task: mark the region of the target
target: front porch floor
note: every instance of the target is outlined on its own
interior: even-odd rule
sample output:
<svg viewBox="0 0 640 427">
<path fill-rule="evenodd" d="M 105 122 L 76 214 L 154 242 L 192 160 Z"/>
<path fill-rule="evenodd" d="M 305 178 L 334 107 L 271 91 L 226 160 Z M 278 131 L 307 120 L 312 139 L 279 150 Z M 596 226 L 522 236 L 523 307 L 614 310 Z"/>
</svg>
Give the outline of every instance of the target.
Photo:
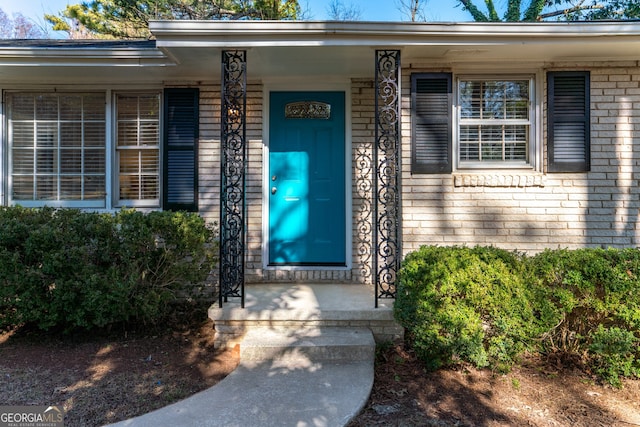
<svg viewBox="0 0 640 427">
<path fill-rule="evenodd" d="M 208 312 L 209 318 L 213 320 L 216 333 L 216 347 L 232 347 L 240 343 L 249 330 L 257 328 L 296 330 L 328 327 L 361 328 L 370 328 L 377 343 L 403 338 L 403 329 L 393 318 L 393 299 L 380 299 L 376 309 L 373 285 L 343 284 L 327 284 L 273 283 L 271 284 L 253 284 L 245 286 L 245 309 L 241 308 L 239 299 L 231 299 L 220 308 L 217 302 L 211 306 Z"/>
</svg>

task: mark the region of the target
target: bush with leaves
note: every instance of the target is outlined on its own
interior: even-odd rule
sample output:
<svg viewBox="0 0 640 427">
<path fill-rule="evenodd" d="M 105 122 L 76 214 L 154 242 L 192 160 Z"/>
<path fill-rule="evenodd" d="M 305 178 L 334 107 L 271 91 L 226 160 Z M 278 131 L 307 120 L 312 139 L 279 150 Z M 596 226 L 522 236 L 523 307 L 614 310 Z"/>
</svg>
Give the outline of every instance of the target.
<svg viewBox="0 0 640 427">
<path fill-rule="evenodd" d="M 620 377 L 640 376 L 640 249 L 616 249 L 549 250 L 531 257 L 491 247 L 444 247 L 426 246 L 407 256 L 399 272 L 395 316 L 406 329 L 409 342 L 427 366 L 432 369 L 461 362 L 471 363 L 479 367 L 489 366 L 500 371 L 508 370 L 523 352 L 560 353 L 576 356 L 597 375 L 614 385 L 620 385 Z"/>
<path fill-rule="evenodd" d="M 131 210 L 123 210 L 113 215 L 105 213 L 90 213 L 69 209 L 28 209 L 20 207 L 2 207 L 0 211 L 0 327 L 30 324 L 44 330 L 58 329 L 67 332 L 80 329 L 89 330 L 122 323 L 157 323 L 170 314 L 170 303 L 188 295 L 193 286 L 204 283 L 215 264 L 215 231 L 196 214 L 163 212 L 142 213 Z"/>
<path fill-rule="evenodd" d="M 479 367 L 491 365 L 505 369 L 512 364 L 515 357 L 530 346 L 531 339 L 540 332 L 531 303 L 531 292 L 523 280 L 523 264 L 521 255 L 490 247 L 445 247 L 425 246 L 418 251 L 408 255 L 399 274 L 397 299 L 394 306 L 396 318 L 407 330 L 407 334 L 418 355 L 433 369 L 461 361 L 471 362 Z"/>
<path fill-rule="evenodd" d="M 540 338 L 540 351 L 547 353 L 564 353 L 578 356 L 599 375 L 613 384 L 619 384 L 619 376 L 640 376 L 640 249 L 610 249 L 590 248 L 574 250 L 547 250 L 531 258 L 529 263 L 530 281 L 537 290 L 537 298 L 541 316 L 547 317 L 551 326 Z"/>
</svg>

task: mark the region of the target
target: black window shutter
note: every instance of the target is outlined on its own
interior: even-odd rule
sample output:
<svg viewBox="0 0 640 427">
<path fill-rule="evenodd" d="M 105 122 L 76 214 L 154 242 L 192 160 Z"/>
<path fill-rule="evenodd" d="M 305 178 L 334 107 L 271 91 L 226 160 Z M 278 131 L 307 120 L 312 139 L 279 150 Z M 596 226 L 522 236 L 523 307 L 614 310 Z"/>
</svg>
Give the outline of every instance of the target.
<svg viewBox="0 0 640 427">
<path fill-rule="evenodd" d="M 173 88 L 164 90 L 164 134 L 163 166 L 163 201 L 162 206 L 164 210 L 180 210 L 196 212 L 198 208 L 198 147 L 199 125 L 199 90 L 192 88 Z"/>
<path fill-rule="evenodd" d="M 547 76 L 548 115 L 548 172 L 582 172 L 590 170 L 590 73 L 586 72 L 549 72 Z"/>
<path fill-rule="evenodd" d="M 412 162 L 411 169 L 412 173 L 429 174 L 450 173 L 452 169 L 452 75 L 448 73 L 423 73 L 412 75 L 412 91 L 411 95 L 412 101 Z"/>
</svg>

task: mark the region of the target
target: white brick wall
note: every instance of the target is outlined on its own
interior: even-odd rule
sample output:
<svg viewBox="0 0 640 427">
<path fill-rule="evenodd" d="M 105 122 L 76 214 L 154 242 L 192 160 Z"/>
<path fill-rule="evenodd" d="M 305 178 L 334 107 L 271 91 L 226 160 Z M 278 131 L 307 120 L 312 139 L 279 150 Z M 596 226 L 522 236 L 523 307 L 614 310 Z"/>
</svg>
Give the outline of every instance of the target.
<svg viewBox="0 0 640 427">
<path fill-rule="evenodd" d="M 424 244 L 440 244 L 493 245 L 508 249 L 537 253 L 545 248 L 597 246 L 613 247 L 636 246 L 640 237 L 637 225 L 640 202 L 638 182 L 640 175 L 640 148 L 633 145 L 640 142 L 640 68 L 635 64 L 581 64 L 579 70 L 591 70 L 591 172 L 575 174 L 548 174 L 532 176 L 533 185 L 510 185 L 492 180 L 479 184 L 480 178 L 467 185 L 455 185 L 463 173 L 456 172 L 445 175 L 410 175 L 410 90 L 409 71 L 403 78 L 403 207 L 404 252 L 409 252 Z M 561 68 L 556 67 L 552 70 L 569 69 L 565 63 Z"/>
<path fill-rule="evenodd" d="M 410 72 L 443 70 L 406 67 L 402 82 L 402 130 L 403 250 L 405 254 L 425 244 L 452 245 L 492 245 L 517 251 L 538 252 L 545 248 L 597 246 L 614 247 L 637 246 L 640 239 L 638 227 L 640 201 L 640 69 L 636 63 L 585 64 L 573 68 L 568 64 L 555 64 L 547 70 L 575 69 L 591 71 L 591 172 L 568 174 L 527 173 L 487 174 L 460 172 L 438 175 L 410 175 Z M 353 79 L 351 88 L 352 134 L 353 249 L 351 270 L 284 271 L 263 270 L 262 248 L 263 234 L 262 212 L 263 118 L 262 104 L 263 88 L 259 82 L 249 82 L 247 105 L 247 137 L 249 148 L 247 187 L 248 219 L 246 278 L 248 282 L 275 281 L 335 281 L 361 283 L 371 283 L 371 241 L 370 172 L 365 164 L 371 155 L 375 121 L 373 80 Z M 211 221 L 219 221 L 220 135 L 220 84 L 201 85 L 200 166 L 200 213 Z"/>
</svg>

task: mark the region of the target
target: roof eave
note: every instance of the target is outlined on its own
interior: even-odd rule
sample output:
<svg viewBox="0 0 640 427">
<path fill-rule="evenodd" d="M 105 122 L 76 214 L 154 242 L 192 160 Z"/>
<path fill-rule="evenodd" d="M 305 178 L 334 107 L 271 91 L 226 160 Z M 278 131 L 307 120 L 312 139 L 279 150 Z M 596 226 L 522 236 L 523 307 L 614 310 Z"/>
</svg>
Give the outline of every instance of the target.
<svg viewBox="0 0 640 427">
<path fill-rule="evenodd" d="M 66 66 L 74 65 L 93 66 L 139 66 L 143 65 L 154 66 L 175 64 L 166 54 L 157 48 L 135 49 L 122 49 L 114 48 L 106 49 L 61 47 L 0 47 L 0 65 L 39 65 L 45 63 L 49 66 L 53 65 Z"/>
<path fill-rule="evenodd" d="M 441 43 L 472 44 L 519 43 L 536 40 L 553 39 L 566 41 L 572 39 L 585 41 L 589 40 L 617 38 L 621 40 L 640 38 L 640 21 L 611 21 L 532 23 L 445 23 L 375 22 L 351 21 L 347 22 L 329 21 L 150 21 L 150 28 L 159 47 L 176 47 L 183 46 L 202 47 L 305 46 L 358 45 L 384 46 L 431 45 Z"/>
</svg>

